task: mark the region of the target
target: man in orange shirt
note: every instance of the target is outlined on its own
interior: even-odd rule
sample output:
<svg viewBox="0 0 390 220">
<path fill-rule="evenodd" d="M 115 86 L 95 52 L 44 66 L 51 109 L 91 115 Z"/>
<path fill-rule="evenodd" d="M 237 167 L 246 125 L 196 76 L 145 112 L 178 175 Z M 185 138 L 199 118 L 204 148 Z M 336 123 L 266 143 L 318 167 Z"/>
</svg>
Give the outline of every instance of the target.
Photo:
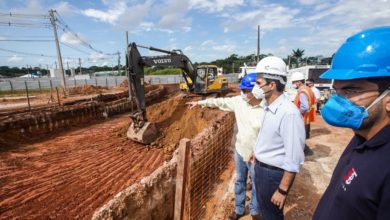
<svg viewBox="0 0 390 220">
<path fill-rule="evenodd" d="M 306 134 L 306 139 L 310 138 L 310 123 L 315 121 L 315 110 L 316 100 L 315 96 L 310 87 L 306 86 L 305 83 L 305 78 L 303 73 L 299 72 L 294 72 L 292 75 L 291 80 L 293 84 L 293 87 L 298 90 L 298 92 L 295 98 L 294 102 L 295 104 L 299 109 L 304 119 L 305 128 Z"/>
</svg>

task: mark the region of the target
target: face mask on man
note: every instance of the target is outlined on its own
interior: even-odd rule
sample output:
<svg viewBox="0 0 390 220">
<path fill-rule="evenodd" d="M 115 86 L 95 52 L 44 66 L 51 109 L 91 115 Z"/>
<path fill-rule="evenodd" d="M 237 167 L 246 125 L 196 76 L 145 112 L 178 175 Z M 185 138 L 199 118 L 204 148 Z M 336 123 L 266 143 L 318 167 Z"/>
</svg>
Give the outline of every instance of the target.
<svg viewBox="0 0 390 220">
<path fill-rule="evenodd" d="M 292 88 L 295 89 L 299 88 L 298 87 L 296 84 L 292 84 Z"/>
<path fill-rule="evenodd" d="M 255 98 L 259 100 L 262 99 L 266 98 L 265 97 L 265 95 L 264 90 L 257 85 L 255 85 L 252 90 L 252 93 Z"/>
<path fill-rule="evenodd" d="M 246 95 L 242 90 L 241 93 L 241 97 L 244 101 L 249 102 L 249 98 L 247 97 L 247 93 Z"/>
<path fill-rule="evenodd" d="M 390 89 L 387 89 L 377 98 L 366 108 L 363 106 L 358 106 L 354 104 L 348 99 L 346 97 L 335 94 L 330 97 L 321 110 L 321 114 L 325 121 L 329 124 L 338 127 L 344 127 L 351 128 L 355 130 L 359 129 L 362 126 L 364 119 L 368 118 L 368 110 L 373 106 L 383 99 L 390 91 Z"/>
</svg>

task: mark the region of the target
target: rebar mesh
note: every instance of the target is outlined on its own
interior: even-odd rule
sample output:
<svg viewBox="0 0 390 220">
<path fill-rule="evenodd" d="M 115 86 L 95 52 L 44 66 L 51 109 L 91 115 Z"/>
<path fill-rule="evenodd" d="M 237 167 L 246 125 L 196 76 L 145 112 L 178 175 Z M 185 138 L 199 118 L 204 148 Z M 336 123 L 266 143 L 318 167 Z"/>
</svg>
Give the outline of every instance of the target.
<svg viewBox="0 0 390 220">
<path fill-rule="evenodd" d="M 226 167 L 231 157 L 231 144 L 233 133 L 234 118 L 232 114 L 225 114 L 222 118 L 212 125 L 211 130 L 205 134 L 200 143 L 191 143 L 191 146 L 193 154 L 190 162 L 189 183 L 187 187 L 188 197 L 186 203 L 186 207 L 189 219 L 201 219 L 205 214 L 206 209 L 205 207 L 206 203 L 211 196 L 220 176 Z"/>
</svg>

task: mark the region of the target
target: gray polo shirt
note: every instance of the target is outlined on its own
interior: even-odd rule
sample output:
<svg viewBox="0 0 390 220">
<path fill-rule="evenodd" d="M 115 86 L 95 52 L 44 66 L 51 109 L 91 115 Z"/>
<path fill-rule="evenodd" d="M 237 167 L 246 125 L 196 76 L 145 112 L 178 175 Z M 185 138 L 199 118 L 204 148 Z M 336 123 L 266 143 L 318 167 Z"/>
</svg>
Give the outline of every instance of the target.
<svg viewBox="0 0 390 220">
<path fill-rule="evenodd" d="M 304 161 L 305 131 L 303 119 L 301 114 L 297 107 L 282 93 L 270 106 L 265 101 L 263 107 L 265 111 L 265 115 L 254 149 L 255 156 L 257 160 L 266 164 L 281 168 L 281 169 L 292 172 L 299 172 L 300 167 Z"/>
</svg>

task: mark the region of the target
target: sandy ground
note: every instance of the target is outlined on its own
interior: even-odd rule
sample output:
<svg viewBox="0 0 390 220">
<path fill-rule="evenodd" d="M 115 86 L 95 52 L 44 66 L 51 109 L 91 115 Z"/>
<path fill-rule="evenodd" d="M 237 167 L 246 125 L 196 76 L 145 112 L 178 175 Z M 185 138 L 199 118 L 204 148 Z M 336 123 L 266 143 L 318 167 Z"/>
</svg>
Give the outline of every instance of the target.
<svg viewBox="0 0 390 220">
<path fill-rule="evenodd" d="M 155 123 L 160 132 L 160 136 L 153 146 L 146 146 L 128 140 L 125 135 L 131 121 L 127 114 L 120 115 L 108 120 L 85 125 L 44 137 L 21 138 L 16 145 L 5 147 L 0 147 L 0 219 L 75 219 L 79 218 L 86 219 L 90 218 L 94 211 L 103 205 L 119 192 L 152 172 L 166 160 L 170 159 L 171 154 L 179 140 L 184 137 L 191 138 L 204 129 L 207 125 L 219 112 L 205 108 L 200 108 L 189 110 L 185 103 L 195 98 L 180 94 L 170 94 L 170 96 L 148 107 L 147 112 L 149 120 Z"/>
<path fill-rule="evenodd" d="M 310 149 L 306 156 L 305 161 L 300 173 L 298 174 L 291 190 L 288 196 L 285 208 L 285 219 L 298 220 L 306 220 L 311 219 L 317 205 L 321 196 L 325 190 L 329 182 L 335 166 L 341 154 L 353 135 L 351 129 L 336 128 L 326 124 L 319 115 L 316 122 L 312 124 L 311 137 L 306 142 Z M 221 182 L 217 187 L 215 195 L 207 205 L 206 219 L 227 219 L 228 215 L 234 210 L 234 196 L 235 166 L 233 161 L 226 172 L 221 177 Z M 251 219 L 248 206 L 250 198 L 250 193 L 248 190 L 247 195 L 247 215 L 240 219 L 247 220 Z"/>
</svg>

